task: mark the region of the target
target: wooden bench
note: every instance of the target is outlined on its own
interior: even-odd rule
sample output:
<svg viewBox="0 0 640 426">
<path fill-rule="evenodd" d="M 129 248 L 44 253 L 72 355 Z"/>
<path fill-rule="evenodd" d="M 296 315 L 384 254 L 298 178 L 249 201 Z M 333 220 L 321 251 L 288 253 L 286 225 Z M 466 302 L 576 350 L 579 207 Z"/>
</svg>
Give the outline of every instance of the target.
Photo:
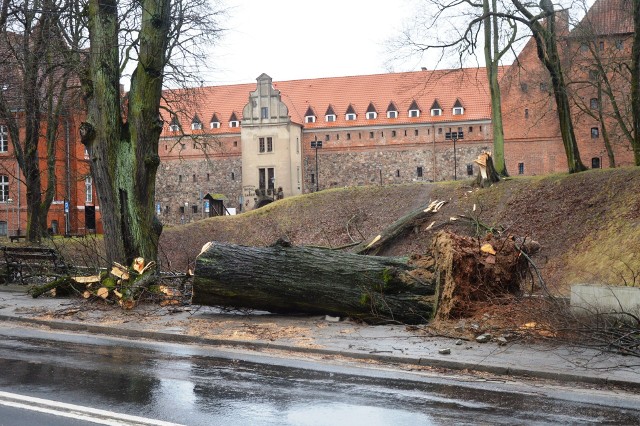
<svg viewBox="0 0 640 426">
<path fill-rule="evenodd" d="M 21 239 L 25 239 L 26 237 L 26 235 L 21 235 L 17 234 L 19 235 L 10 235 L 9 238 L 11 242 L 15 242 L 20 240 Z"/>
<path fill-rule="evenodd" d="M 62 257 L 55 249 L 43 247 L 33 247 L 5 246 L 1 248 L 6 262 L 7 274 L 7 282 L 11 282 L 19 280 L 24 284 L 26 278 L 31 276 L 46 275 L 52 272 L 59 274 L 68 273 L 69 267 L 64 261 Z"/>
</svg>

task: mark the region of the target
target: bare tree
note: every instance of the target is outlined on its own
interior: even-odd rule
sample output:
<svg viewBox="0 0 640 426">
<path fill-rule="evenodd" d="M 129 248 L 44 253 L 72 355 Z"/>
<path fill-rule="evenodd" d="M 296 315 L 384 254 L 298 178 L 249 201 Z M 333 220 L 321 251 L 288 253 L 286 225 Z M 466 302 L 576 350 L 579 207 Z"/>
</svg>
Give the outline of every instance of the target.
<svg viewBox="0 0 640 426">
<path fill-rule="evenodd" d="M 66 0 L 47 0 L 19 1 L 3 0 L 0 18 L 0 83 L 2 87 L 0 94 L 0 121 L 7 127 L 17 163 L 23 175 L 26 188 L 27 220 L 27 236 L 30 241 L 37 241 L 43 236 L 47 228 L 47 215 L 55 195 L 56 181 L 55 165 L 57 146 L 63 123 L 73 112 L 73 82 L 73 73 L 77 57 L 64 34 L 60 23 L 65 21 L 65 10 L 70 6 Z M 45 167 L 42 171 L 41 160 L 46 156 Z M 42 140 L 46 153 L 40 152 Z M 73 28 L 74 22 L 66 20 Z M 15 180 L 21 177 L 16 173 Z"/>
<path fill-rule="evenodd" d="M 201 48 L 198 44 L 213 40 L 219 34 L 215 15 L 206 1 L 170 0 L 145 0 L 128 3 L 115 0 L 89 0 L 87 10 L 89 22 L 90 56 L 83 85 L 89 113 L 87 121 L 81 126 L 81 138 L 91 154 L 91 169 L 95 180 L 102 213 L 107 261 L 129 262 L 137 256 L 156 260 L 162 227 L 155 215 L 154 205 L 156 172 L 160 161 L 158 153 L 158 140 L 164 124 L 160 117 L 161 94 L 165 81 L 190 82 L 197 74 Z M 131 77 L 131 85 L 123 106 L 119 80 L 130 62 L 136 64 Z"/>
</svg>

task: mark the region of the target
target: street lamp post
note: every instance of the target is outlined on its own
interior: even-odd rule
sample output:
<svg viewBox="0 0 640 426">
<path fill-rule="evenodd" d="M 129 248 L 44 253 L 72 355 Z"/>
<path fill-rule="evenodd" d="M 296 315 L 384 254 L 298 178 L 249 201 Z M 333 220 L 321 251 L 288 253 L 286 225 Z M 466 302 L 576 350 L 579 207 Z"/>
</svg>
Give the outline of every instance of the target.
<svg viewBox="0 0 640 426">
<path fill-rule="evenodd" d="M 316 192 L 319 191 L 319 182 L 318 161 L 318 149 L 323 147 L 322 146 L 322 141 L 318 141 L 316 138 L 314 141 L 311 141 L 311 148 L 315 148 L 316 171 Z"/>
<path fill-rule="evenodd" d="M 8 238 L 10 234 L 9 231 L 9 217 L 10 219 L 9 212 L 9 204 L 10 204 L 14 201 L 10 198 L 7 198 L 5 202 L 6 202 L 6 215 L 7 219 L 6 224 L 6 235 Z"/>
<path fill-rule="evenodd" d="M 458 133 L 456 132 L 451 132 L 451 136 L 453 141 L 454 159 L 454 180 L 457 180 L 457 159 L 456 142 L 458 138 Z"/>
</svg>

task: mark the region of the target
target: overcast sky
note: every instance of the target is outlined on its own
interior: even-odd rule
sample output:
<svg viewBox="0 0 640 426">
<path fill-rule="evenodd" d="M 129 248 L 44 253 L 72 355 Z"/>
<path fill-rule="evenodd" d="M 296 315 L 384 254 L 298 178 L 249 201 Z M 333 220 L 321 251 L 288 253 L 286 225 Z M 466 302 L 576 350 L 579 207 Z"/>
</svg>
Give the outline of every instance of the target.
<svg viewBox="0 0 640 426">
<path fill-rule="evenodd" d="M 315 2 L 300 0 L 224 0 L 229 9 L 229 19 L 223 23 L 228 30 L 213 51 L 211 65 L 213 69 L 206 77 L 205 85 L 218 85 L 254 82 L 261 73 L 267 73 L 276 81 L 325 77 L 384 73 L 391 70 L 385 67 L 385 40 L 398 34 L 402 29 L 403 24 L 412 19 L 410 2 L 416 0 L 326 0 Z M 396 72 L 421 69 L 418 63 L 394 66 Z"/>
</svg>

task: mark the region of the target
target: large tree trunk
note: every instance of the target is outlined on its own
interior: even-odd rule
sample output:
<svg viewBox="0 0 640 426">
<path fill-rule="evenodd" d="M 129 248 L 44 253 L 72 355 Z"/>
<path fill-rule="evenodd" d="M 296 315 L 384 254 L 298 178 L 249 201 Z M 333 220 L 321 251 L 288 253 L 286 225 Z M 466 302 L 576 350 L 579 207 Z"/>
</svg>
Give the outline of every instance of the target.
<svg viewBox="0 0 640 426">
<path fill-rule="evenodd" d="M 145 0 L 141 2 L 142 14 L 139 48 L 139 63 L 132 77 L 127 113 L 127 123 L 123 123 L 120 106 L 118 33 L 119 29 L 116 0 L 90 0 L 88 9 L 91 46 L 89 81 L 84 82 L 88 101 L 89 119 L 81 129 L 82 142 L 86 144 L 92 156 L 92 170 L 99 198 L 104 230 L 107 260 L 130 264 L 133 258 L 140 256 L 149 260 L 157 258 L 158 241 L 162 227 L 155 217 L 154 203 L 156 170 L 159 164 L 158 139 L 163 125 L 159 118 L 159 108 L 169 24 L 169 0 Z"/>
<path fill-rule="evenodd" d="M 635 166 L 640 166 L 640 0 L 632 0 L 633 10 L 633 15 L 634 29 L 630 64 L 631 82 L 632 126 L 633 133 L 632 146 L 634 157 Z"/>
<path fill-rule="evenodd" d="M 430 258 L 412 260 L 359 255 L 318 248 L 277 246 L 262 248 L 240 246 L 215 242 L 209 244 L 197 258 L 194 282 L 192 304 L 215 305 L 264 310 L 276 313 L 296 313 L 325 314 L 356 318 L 371 322 L 423 323 L 432 317 L 436 302 L 436 289 L 432 272 L 434 265 Z"/>
</svg>

